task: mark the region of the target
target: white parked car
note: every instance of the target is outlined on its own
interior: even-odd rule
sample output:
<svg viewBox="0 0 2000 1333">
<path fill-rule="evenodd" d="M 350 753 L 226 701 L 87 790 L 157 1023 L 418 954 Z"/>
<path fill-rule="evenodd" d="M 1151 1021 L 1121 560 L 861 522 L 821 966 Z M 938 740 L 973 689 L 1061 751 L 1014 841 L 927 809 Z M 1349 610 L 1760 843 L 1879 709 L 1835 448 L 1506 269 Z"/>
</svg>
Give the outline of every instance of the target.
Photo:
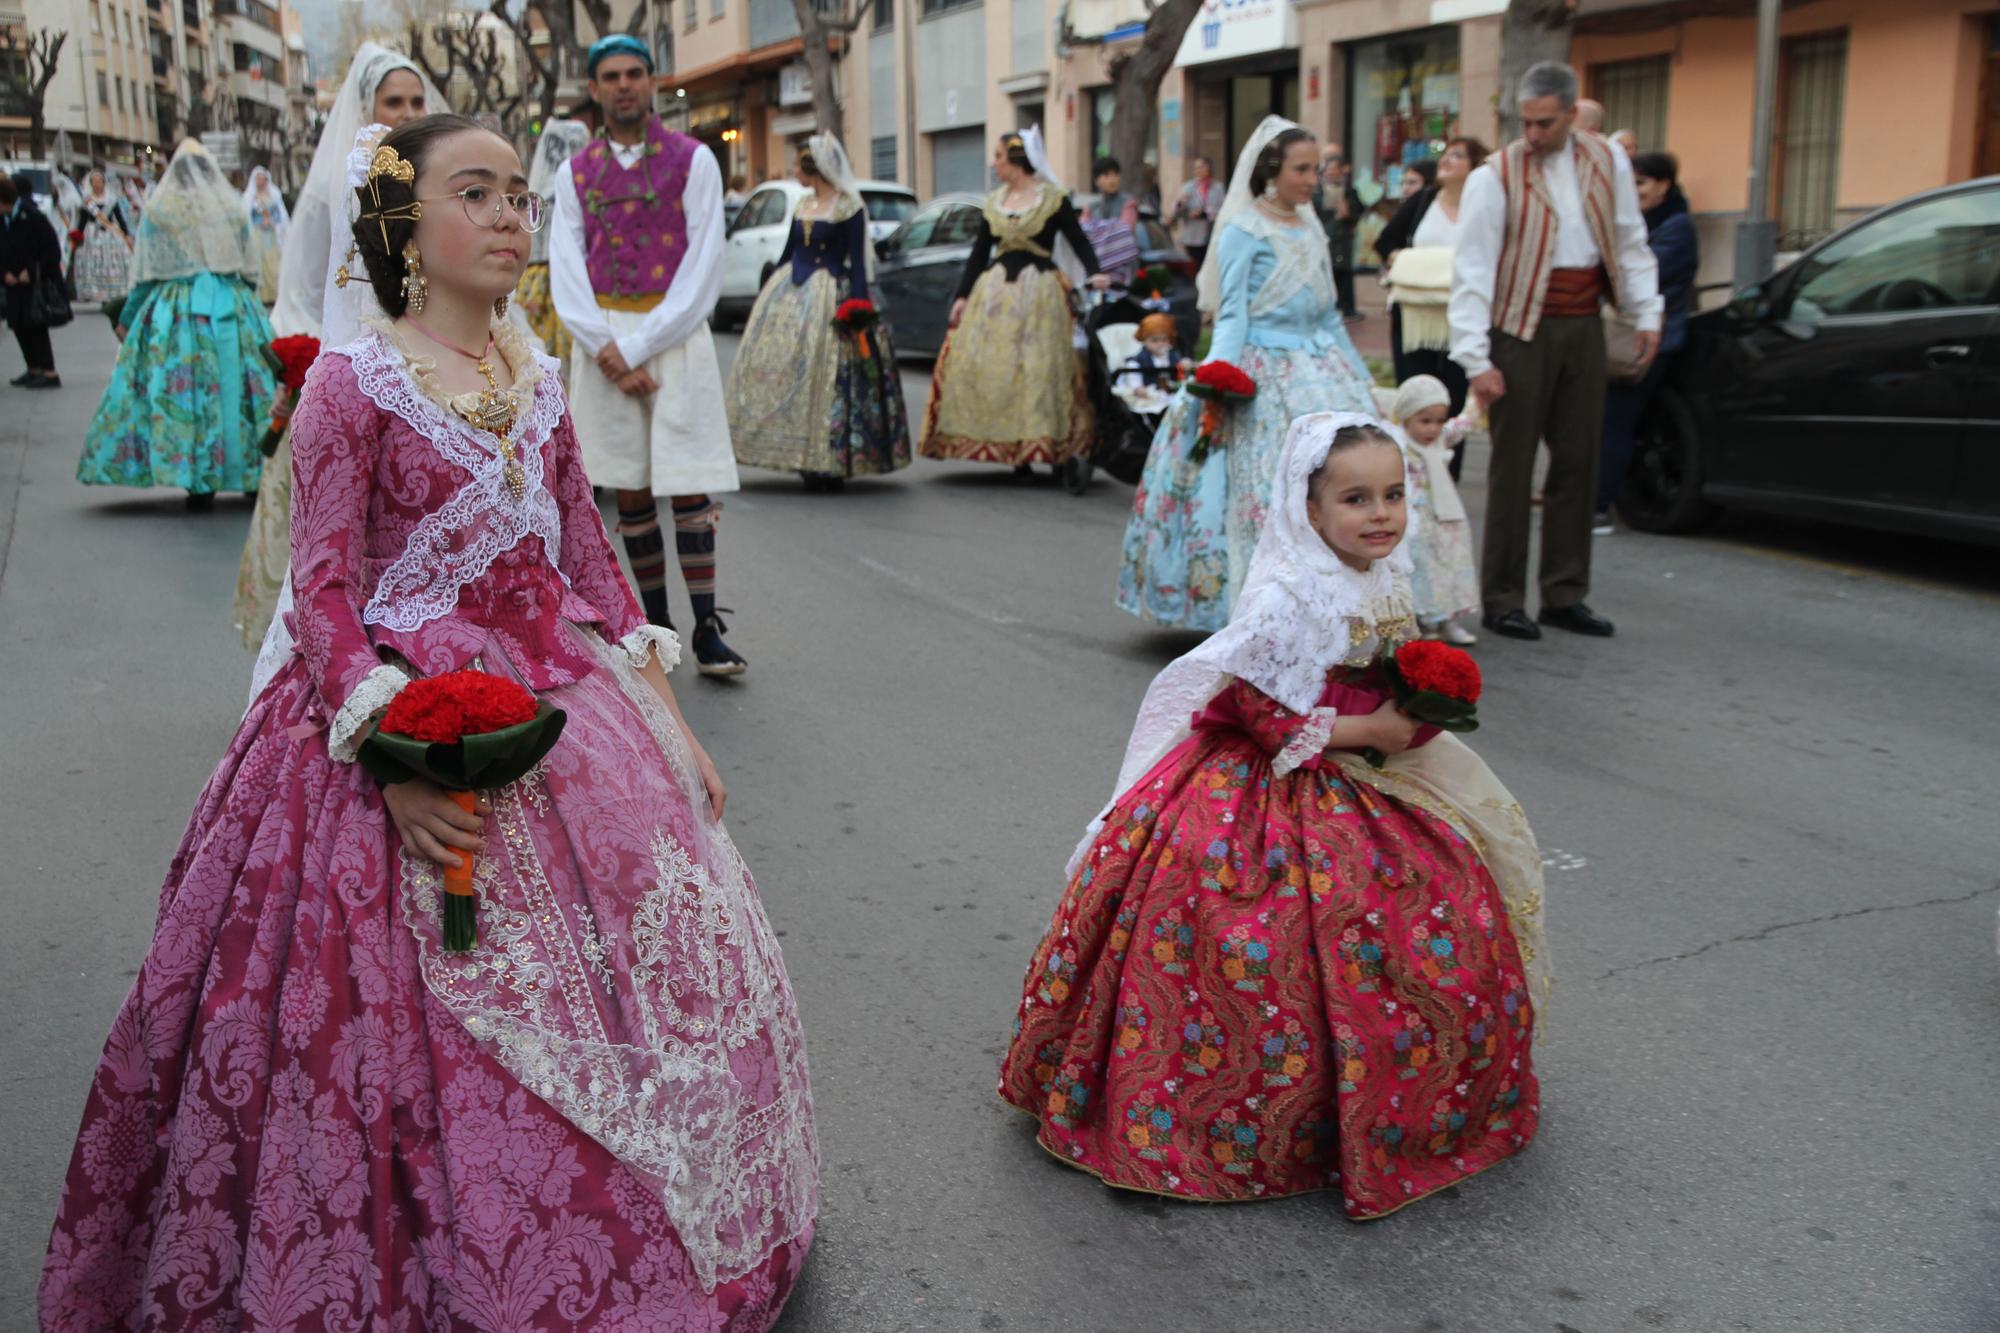
<svg viewBox="0 0 2000 1333">
<path fill-rule="evenodd" d="M 752 192 L 728 229 L 721 294 L 716 308 L 715 323 L 731 328 L 745 320 L 763 285 L 783 251 L 796 208 L 812 191 L 790 179 L 767 181 Z M 918 208 L 914 192 L 893 182 L 861 181 L 859 185 L 869 217 L 870 242 L 879 242 L 897 230 Z"/>
</svg>

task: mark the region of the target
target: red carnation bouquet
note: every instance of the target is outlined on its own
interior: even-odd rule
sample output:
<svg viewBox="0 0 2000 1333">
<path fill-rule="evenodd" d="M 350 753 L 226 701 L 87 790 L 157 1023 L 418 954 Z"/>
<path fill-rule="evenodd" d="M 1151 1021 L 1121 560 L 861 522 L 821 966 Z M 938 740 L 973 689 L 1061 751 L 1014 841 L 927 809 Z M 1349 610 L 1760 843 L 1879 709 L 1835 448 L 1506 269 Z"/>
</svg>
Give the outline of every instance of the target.
<svg viewBox="0 0 2000 1333">
<path fill-rule="evenodd" d="M 873 357 L 867 331 L 879 322 L 879 312 L 872 302 L 864 298 L 852 298 L 840 303 L 834 314 L 833 323 L 837 330 L 855 339 L 859 356 L 865 360 Z"/>
<path fill-rule="evenodd" d="M 1444 731 L 1468 733 L 1478 729 L 1476 706 L 1484 685 L 1478 664 L 1466 651 L 1440 642 L 1420 640 L 1406 643 L 1382 663 L 1382 671 L 1400 711 L 1426 725 Z M 1361 752 L 1373 766 L 1382 767 L 1387 756 L 1372 747 Z"/>
<path fill-rule="evenodd" d="M 79 228 L 73 228 L 68 231 L 68 240 L 73 249 L 79 247 L 83 244 L 85 237 L 84 231 Z"/>
<path fill-rule="evenodd" d="M 532 693 L 513 681 L 476 670 L 463 670 L 410 682 L 391 702 L 374 734 L 363 743 L 358 758 L 367 771 L 385 785 L 423 776 L 446 789 L 462 810 L 474 811 L 476 790 L 501 788 L 524 777 L 558 741 L 566 719 L 562 710 L 538 702 Z M 477 945 L 476 902 L 473 886 L 474 855 L 461 852 L 456 866 L 444 867 L 441 944 L 449 952 L 468 952 Z"/>
<path fill-rule="evenodd" d="M 1216 438 L 1222 424 L 1224 405 L 1246 403 L 1255 398 L 1257 387 L 1255 380 L 1234 364 L 1221 361 L 1210 361 L 1199 367 L 1186 387 L 1189 393 L 1204 400 L 1205 404 L 1200 424 L 1198 438 L 1190 460 L 1197 464 L 1203 462 L 1212 447 L 1216 447 Z"/>
<path fill-rule="evenodd" d="M 268 458 L 275 453 L 309 369 L 319 354 L 319 339 L 305 335 L 295 335 L 277 339 L 267 348 L 267 357 L 280 381 L 280 392 L 274 397 L 268 429 L 260 442 L 261 453 Z"/>
<path fill-rule="evenodd" d="M 1144 300 L 1161 298 L 1172 288 L 1172 273 L 1162 265 L 1150 265 L 1140 269 L 1127 286 L 1128 292 L 1133 296 Z"/>
</svg>

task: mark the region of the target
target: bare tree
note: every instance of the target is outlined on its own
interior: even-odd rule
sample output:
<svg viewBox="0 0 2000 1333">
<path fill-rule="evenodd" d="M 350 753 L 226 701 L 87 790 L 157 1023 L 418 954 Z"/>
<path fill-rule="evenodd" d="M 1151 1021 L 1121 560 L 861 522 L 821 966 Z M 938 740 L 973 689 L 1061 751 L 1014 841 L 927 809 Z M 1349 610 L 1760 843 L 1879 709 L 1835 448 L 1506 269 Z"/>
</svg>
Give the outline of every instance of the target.
<svg viewBox="0 0 2000 1333">
<path fill-rule="evenodd" d="M 1520 135 L 1519 110 L 1516 91 L 1528 67 L 1543 61 L 1567 61 L 1576 0 L 1509 0 L 1502 21 L 1499 111 L 1500 143 L 1505 145 Z"/>
<path fill-rule="evenodd" d="M 844 141 L 844 111 L 835 84 L 835 60 L 833 48 L 836 38 L 844 55 L 849 45 L 849 38 L 859 29 L 875 0 L 860 0 L 852 15 L 847 14 L 845 0 L 791 0 L 801 32 L 804 57 L 811 80 L 814 114 L 819 130 Z"/>
<path fill-rule="evenodd" d="M 0 43 L 0 91 L 12 105 L 9 109 L 15 114 L 25 114 L 29 121 L 29 149 L 31 158 L 41 159 L 44 154 L 46 133 L 45 104 L 47 90 L 55 75 L 61 51 L 67 40 L 67 31 L 41 28 L 31 35 L 23 26 L 8 29 Z"/>
<path fill-rule="evenodd" d="M 454 108 L 467 115 L 492 115 L 509 138 L 519 133 L 520 113 L 528 92 L 526 79 L 510 80 L 496 25 L 484 21 L 485 14 L 452 12 L 428 25 L 414 19 L 410 21 L 409 48 L 431 82 Z M 441 54 L 441 64 L 431 57 L 434 50 Z M 469 97 L 454 90 L 469 87 Z"/>
<path fill-rule="evenodd" d="M 1154 138 L 1154 122 L 1160 87 L 1173 64 L 1188 28 L 1201 7 L 1201 0 L 1149 0 L 1146 24 L 1137 45 L 1116 50 L 1107 63 L 1114 93 L 1114 110 L 1109 128 L 1110 152 L 1123 165 L 1128 187 L 1136 196 L 1143 189 L 1142 168 Z M 1079 38 L 1065 28 L 1062 39 L 1069 45 L 1102 44 L 1102 38 Z"/>
<path fill-rule="evenodd" d="M 581 68 L 586 46 L 576 17 L 579 8 L 591 32 L 598 36 L 622 30 L 615 25 L 612 0 L 489 0 L 489 12 L 512 28 L 526 70 L 522 79 L 522 100 L 533 100 L 536 120 L 545 123 L 554 117 L 565 70 Z M 646 25 L 650 0 L 638 0 L 623 30 L 637 35 Z"/>
</svg>

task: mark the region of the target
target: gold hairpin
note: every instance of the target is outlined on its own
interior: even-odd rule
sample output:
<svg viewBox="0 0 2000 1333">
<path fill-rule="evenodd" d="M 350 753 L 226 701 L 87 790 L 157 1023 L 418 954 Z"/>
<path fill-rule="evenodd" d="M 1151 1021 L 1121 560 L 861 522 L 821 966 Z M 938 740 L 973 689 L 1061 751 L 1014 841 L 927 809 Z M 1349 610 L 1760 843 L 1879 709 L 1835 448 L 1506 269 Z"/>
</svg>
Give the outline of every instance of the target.
<svg viewBox="0 0 2000 1333">
<path fill-rule="evenodd" d="M 411 186 L 416 176 L 415 167 L 392 148 L 386 145 L 377 149 L 371 161 L 366 181 L 375 210 L 361 214 L 361 220 L 377 220 L 384 252 L 391 250 L 386 224 L 392 220 L 418 221 L 421 217 L 421 203 L 413 200 L 387 209 L 383 208 L 380 195 L 381 181 L 384 177 Z"/>
</svg>

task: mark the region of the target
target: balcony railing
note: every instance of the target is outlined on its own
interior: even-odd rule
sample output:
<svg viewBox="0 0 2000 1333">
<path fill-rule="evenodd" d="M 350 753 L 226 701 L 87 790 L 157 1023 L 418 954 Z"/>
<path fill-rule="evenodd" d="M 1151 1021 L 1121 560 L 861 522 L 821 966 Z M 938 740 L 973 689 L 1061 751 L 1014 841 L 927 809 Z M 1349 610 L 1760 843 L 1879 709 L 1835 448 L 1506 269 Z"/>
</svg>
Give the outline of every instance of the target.
<svg viewBox="0 0 2000 1333">
<path fill-rule="evenodd" d="M 256 0 L 213 0 L 214 12 L 220 16 L 235 16 L 244 18 L 275 33 L 281 30 L 277 10 Z"/>
</svg>

